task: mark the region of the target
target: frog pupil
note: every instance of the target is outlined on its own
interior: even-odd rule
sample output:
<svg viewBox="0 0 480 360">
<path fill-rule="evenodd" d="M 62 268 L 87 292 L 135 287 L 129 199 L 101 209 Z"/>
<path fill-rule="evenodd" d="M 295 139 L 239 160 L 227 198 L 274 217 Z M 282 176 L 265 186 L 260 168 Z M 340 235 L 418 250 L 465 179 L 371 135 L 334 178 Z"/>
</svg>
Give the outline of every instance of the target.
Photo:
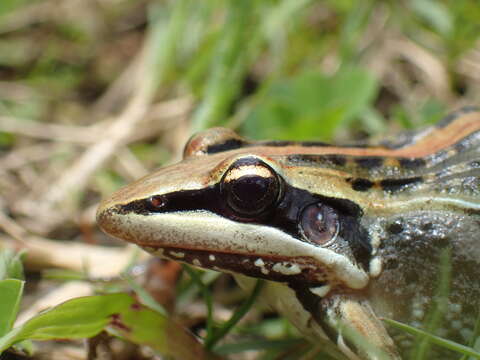
<svg viewBox="0 0 480 360">
<path fill-rule="evenodd" d="M 257 215 L 265 213 L 269 209 L 271 209 L 278 199 L 280 191 L 280 185 L 279 180 L 274 172 L 269 166 L 257 159 L 242 159 L 232 165 L 222 181 L 222 193 L 229 207 L 237 216 L 251 218 Z"/>
<path fill-rule="evenodd" d="M 271 185 L 271 179 L 253 175 L 244 176 L 234 182 L 232 186 L 232 193 L 239 201 L 252 204 L 260 202 L 267 194 Z"/>
</svg>

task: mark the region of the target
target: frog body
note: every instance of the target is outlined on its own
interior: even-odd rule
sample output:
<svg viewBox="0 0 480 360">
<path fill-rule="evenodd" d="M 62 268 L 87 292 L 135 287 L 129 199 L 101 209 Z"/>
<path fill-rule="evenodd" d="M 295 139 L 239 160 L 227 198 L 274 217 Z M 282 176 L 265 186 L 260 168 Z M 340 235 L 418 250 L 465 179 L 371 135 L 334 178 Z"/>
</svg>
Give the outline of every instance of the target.
<svg viewBox="0 0 480 360">
<path fill-rule="evenodd" d="M 138 245 L 152 254 L 201 267 L 237 274 L 240 282 L 247 288 L 251 282 L 248 278 L 266 279 L 271 302 L 310 338 L 318 338 L 325 346 L 341 352 L 347 359 L 407 359 L 416 340 L 385 325 L 380 319 L 385 317 L 426 329 L 441 336 L 466 344 L 471 342 L 480 303 L 480 112 L 473 108 L 465 108 L 427 129 L 367 146 L 335 146 L 323 143 L 276 141 L 251 142 L 226 129 L 215 128 L 194 136 L 185 146 L 184 161 L 161 169 L 123 188 L 102 203 L 97 214 L 99 224 L 107 233 Z M 442 350 L 433 350 L 439 360 L 454 358 L 455 354 Z"/>
</svg>

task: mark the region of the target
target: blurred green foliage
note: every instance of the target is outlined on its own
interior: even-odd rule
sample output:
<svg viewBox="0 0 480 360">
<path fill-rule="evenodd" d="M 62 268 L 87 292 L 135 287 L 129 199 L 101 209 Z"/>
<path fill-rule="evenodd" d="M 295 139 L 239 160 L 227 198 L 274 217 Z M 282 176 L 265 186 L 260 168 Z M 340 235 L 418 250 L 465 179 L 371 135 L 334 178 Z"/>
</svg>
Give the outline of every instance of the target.
<svg viewBox="0 0 480 360">
<path fill-rule="evenodd" d="M 118 75 L 139 45 L 146 23 L 168 18 L 182 4 L 185 19 L 177 30 L 172 56 L 173 66 L 168 68 L 161 85 L 162 93 L 190 92 L 199 102 L 191 120 L 194 130 L 217 125 L 236 124 L 250 136 L 265 138 L 316 138 L 331 140 L 340 128 L 352 127 L 369 133 L 383 131 L 386 119 L 391 119 L 400 126 L 415 127 L 435 121 L 465 96 L 471 102 L 479 101 L 471 80 L 459 71 L 459 60 L 478 44 L 480 6 L 477 0 L 447 1 L 422 0 L 398 1 L 367 0 L 363 1 L 256 0 L 162 1 L 121 1 L 82 6 L 71 2 L 58 9 L 58 14 L 47 12 L 55 7 L 55 1 L 2 0 L 0 7 L 0 78 L 27 86 L 27 95 L 19 99 L 0 94 L 0 108 L 2 112 L 39 121 L 58 121 L 85 122 L 85 107 L 92 103 Z M 445 69 L 448 89 L 434 90 L 415 63 L 416 53 L 408 60 L 401 54 L 386 60 L 384 66 L 393 66 L 378 76 L 374 59 L 388 56 L 389 46 L 382 46 L 393 38 L 414 42 Z M 163 52 L 162 41 L 158 37 L 154 51 Z M 418 88 L 419 98 L 408 98 L 414 88 Z M 35 17 L 30 13 L 36 7 L 43 10 Z M 407 67 L 404 73 L 397 73 L 403 66 Z M 440 90 L 448 93 L 439 97 Z"/>
<path fill-rule="evenodd" d="M 247 118 L 245 124 L 247 135 L 254 138 L 292 139 L 296 140 L 317 138 L 326 139 L 331 139 L 337 126 L 345 125 L 368 107 L 377 94 L 377 82 L 371 74 L 360 68 L 348 68 L 331 76 L 327 76 L 317 71 L 301 73 L 289 79 L 283 79 L 273 82 L 267 89 L 263 99 L 259 101 Z"/>
</svg>

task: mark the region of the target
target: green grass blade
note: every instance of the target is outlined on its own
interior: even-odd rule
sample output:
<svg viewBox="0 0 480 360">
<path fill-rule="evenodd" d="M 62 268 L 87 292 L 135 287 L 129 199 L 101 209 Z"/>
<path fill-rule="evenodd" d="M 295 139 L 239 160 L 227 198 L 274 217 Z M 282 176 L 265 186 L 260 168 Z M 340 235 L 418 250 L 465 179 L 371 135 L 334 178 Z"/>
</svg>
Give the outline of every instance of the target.
<svg viewBox="0 0 480 360">
<path fill-rule="evenodd" d="M 222 325 L 222 327 L 216 330 L 213 336 L 209 337 L 205 342 L 205 347 L 208 349 L 212 349 L 214 345 L 230 331 L 243 317 L 249 310 L 253 304 L 260 293 L 263 286 L 263 281 L 259 280 L 258 279 L 253 290 L 249 297 L 246 300 L 235 312 L 229 320 Z"/>
<path fill-rule="evenodd" d="M 183 265 L 183 269 L 187 272 L 194 282 L 200 289 L 207 307 L 207 317 L 206 322 L 207 338 L 213 334 L 213 300 L 210 292 L 206 284 L 204 284 L 200 276 L 197 271 L 187 265 Z"/>
<path fill-rule="evenodd" d="M 445 249 L 440 255 L 439 268 L 439 276 L 435 299 L 434 304 L 426 319 L 424 327 L 428 333 L 433 333 L 440 327 L 448 306 L 448 298 L 450 293 L 451 273 L 452 269 L 451 264 L 451 252 Z M 413 349 L 412 357 L 419 360 L 428 359 L 429 351 L 431 346 L 429 338 L 420 338 L 417 342 Z"/>
<path fill-rule="evenodd" d="M 19 307 L 23 292 L 24 282 L 20 280 L 16 279 L 6 279 L 0 281 L 0 337 L 4 335 L 11 330 L 17 315 Z"/>
<path fill-rule="evenodd" d="M 475 359 L 480 359 L 480 352 L 475 351 L 474 349 L 454 342 L 431 334 L 427 332 L 393 320 L 385 318 L 384 321 L 390 325 L 395 327 L 406 332 L 419 337 L 423 337 L 428 338 L 431 342 L 440 346 L 457 352 L 463 354 L 467 355 Z"/>
<path fill-rule="evenodd" d="M 252 44 L 251 40 L 247 35 L 251 32 L 245 31 L 251 27 L 252 12 L 254 7 L 251 0 L 235 1 L 237 0 L 229 0 L 228 15 L 222 30 L 222 36 L 218 39 L 216 52 L 211 70 L 212 73 L 206 86 L 203 102 L 199 106 L 192 119 L 192 126 L 194 131 L 198 131 L 210 126 L 218 124 L 219 120 L 225 117 L 228 109 L 238 92 L 245 72 L 249 53 L 249 48 Z"/>
</svg>

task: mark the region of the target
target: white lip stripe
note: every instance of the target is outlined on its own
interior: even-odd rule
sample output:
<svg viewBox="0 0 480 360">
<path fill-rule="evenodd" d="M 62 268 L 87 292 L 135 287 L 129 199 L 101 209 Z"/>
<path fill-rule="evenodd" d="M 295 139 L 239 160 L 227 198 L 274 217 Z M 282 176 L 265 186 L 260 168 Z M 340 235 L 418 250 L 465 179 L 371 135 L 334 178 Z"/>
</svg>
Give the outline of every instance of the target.
<svg viewBox="0 0 480 360">
<path fill-rule="evenodd" d="M 290 259 L 293 264 L 295 257 L 309 258 L 321 268 L 326 269 L 330 272 L 330 276 L 337 279 L 351 288 L 359 289 L 365 287 L 368 282 L 368 276 L 365 271 L 354 264 L 346 257 L 331 250 L 313 245 L 299 240 L 275 228 L 256 224 L 249 224 L 236 222 L 206 211 L 187 211 L 174 213 L 154 214 L 147 216 L 130 213 L 126 218 L 119 214 L 116 222 L 119 227 L 124 227 L 123 232 L 130 241 L 152 246 L 156 243 L 160 246 L 178 248 L 180 252 L 182 248 L 188 248 L 206 251 L 222 251 L 240 254 L 264 256 L 280 256 Z"/>
</svg>

